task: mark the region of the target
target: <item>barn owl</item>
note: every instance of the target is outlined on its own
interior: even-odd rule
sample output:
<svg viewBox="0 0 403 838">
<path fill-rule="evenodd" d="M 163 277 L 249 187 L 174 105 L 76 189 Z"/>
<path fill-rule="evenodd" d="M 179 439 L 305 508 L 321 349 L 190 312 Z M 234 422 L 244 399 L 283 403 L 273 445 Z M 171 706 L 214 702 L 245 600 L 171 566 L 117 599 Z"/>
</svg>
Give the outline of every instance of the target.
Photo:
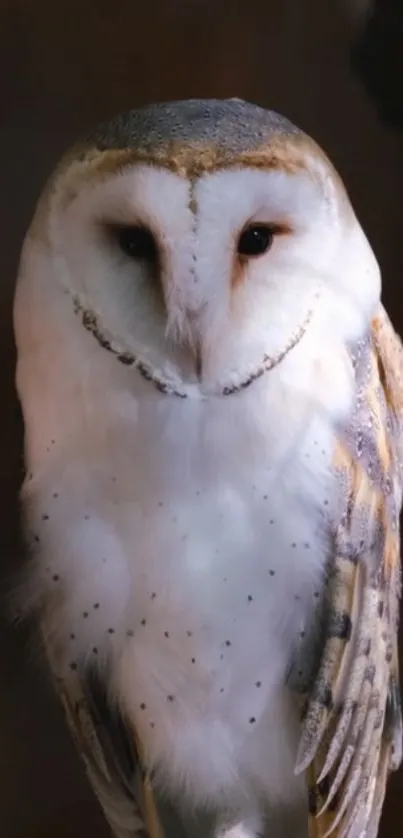
<svg viewBox="0 0 403 838">
<path fill-rule="evenodd" d="M 13 317 L 18 355 L 16 381 L 24 417 L 26 473 L 20 496 L 29 557 L 21 599 L 25 613 L 34 613 L 47 662 L 90 779 L 114 835 L 123 838 L 258 838 L 376 838 L 388 774 L 400 764 L 402 739 L 398 681 L 399 518 L 402 496 L 403 349 L 380 300 L 380 270 L 340 179 L 323 151 L 285 117 L 237 99 L 164 103 L 135 110 L 96 129 L 66 154 L 45 188 L 22 248 Z"/>
</svg>

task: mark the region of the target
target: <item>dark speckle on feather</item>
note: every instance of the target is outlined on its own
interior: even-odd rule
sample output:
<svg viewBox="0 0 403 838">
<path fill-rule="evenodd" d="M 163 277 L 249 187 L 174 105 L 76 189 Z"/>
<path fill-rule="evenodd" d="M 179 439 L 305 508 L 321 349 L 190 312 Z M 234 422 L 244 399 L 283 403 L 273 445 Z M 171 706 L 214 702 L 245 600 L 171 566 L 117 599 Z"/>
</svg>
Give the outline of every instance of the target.
<svg viewBox="0 0 403 838">
<path fill-rule="evenodd" d="M 352 629 L 352 625 L 350 617 L 348 613 L 344 612 L 345 613 L 335 613 L 331 615 L 328 626 L 327 633 L 329 637 L 335 637 L 346 640 L 350 638 Z"/>
<path fill-rule="evenodd" d="M 364 675 L 364 680 L 368 681 L 371 685 L 372 686 L 374 682 L 376 672 L 376 668 L 375 665 L 371 664 L 366 667 Z"/>
<path fill-rule="evenodd" d="M 323 683 L 319 681 L 315 686 L 313 697 L 316 702 L 322 706 L 328 709 L 332 708 L 333 704 L 333 699 L 331 687 L 329 684 Z"/>
</svg>

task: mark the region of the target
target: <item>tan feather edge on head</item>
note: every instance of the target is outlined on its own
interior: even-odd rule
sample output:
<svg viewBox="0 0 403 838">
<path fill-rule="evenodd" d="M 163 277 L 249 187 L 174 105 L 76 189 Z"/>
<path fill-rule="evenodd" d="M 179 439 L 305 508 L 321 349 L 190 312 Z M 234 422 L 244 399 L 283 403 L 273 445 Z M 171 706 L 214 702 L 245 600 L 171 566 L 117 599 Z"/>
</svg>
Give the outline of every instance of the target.
<svg viewBox="0 0 403 838">
<path fill-rule="evenodd" d="M 225 139 L 221 145 L 173 140 L 153 149 L 139 147 L 101 150 L 80 142 L 71 147 L 64 155 L 50 177 L 39 201 L 36 214 L 31 226 L 30 235 L 45 235 L 45 219 L 53 198 L 57 193 L 62 208 L 66 208 L 75 197 L 83 185 L 119 173 L 135 165 L 149 165 L 169 170 L 178 176 L 193 181 L 204 175 L 226 169 L 248 167 L 267 171 L 275 170 L 293 174 L 306 170 L 319 186 L 323 186 L 325 173 L 332 178 L 343 208 L 347 213 L 350 208 L 346 190 L 339 174 L 321 147 L 312 138 L 302 133 L 290 136 L 279 133 L 259 147 L 236 154 L 225 148 Z M 319 162 L 318 167 L 311 164 L 315 160 Z"/>
<path fill-rule="evenodd" d="M 277 170 L 292 174 L 305 169 L 309 158 L 318 158 L 332 173 L 338 182 L 340 189 L 344 193 L 345 189 L 336 171 L 323 151 L 311 138 L 303 134 L 290 137 L 279 134 L 273 136 L 270 141 L 259 147 L 236 154 L 225 148 L 225 140 L 221 145 L 192 142 L 171 141 L 155 149 L 129 148 L 101 151 L 94 149 L 82 150 L 80 154 L 73 159 L 86 165 L 89 177 L 102 174 L 108 175 L 121 171 L 130 166 L 144 164 L 168 169 L 178 176 L 192 180 L 207 174 L 230 168 L 246 167 L 268 170 Z"/>
</svg>

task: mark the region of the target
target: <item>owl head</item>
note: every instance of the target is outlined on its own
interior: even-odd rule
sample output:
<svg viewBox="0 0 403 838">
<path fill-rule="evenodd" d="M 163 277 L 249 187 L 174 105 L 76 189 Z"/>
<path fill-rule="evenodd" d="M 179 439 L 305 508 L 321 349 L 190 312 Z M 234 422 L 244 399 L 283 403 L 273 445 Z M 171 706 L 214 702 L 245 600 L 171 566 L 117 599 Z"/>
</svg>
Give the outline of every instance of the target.
<svg viewBox="0 0 403 838">
<path fill-rule="evenodd" d="M 24 245 L 15 302 L 15 327 L 19 356 L 36 353 L 65 380 L 96 374 L 103 364 L 115 372 L 120 364 L 169 395 L 202 397 L 228 395 L 252 383 L 264 371 L 269 373 L 313 331 L 324 339 L 349 340 L 364 330 L 379 299 L 379 269 L 338 175 L 320 147 L 284 117 L 238 99 L 224 100 L 194 100 L 157 104 L 129 112 L 101 126 L 79 143 L 62 159 L 42 195 Z"/>
</svg>

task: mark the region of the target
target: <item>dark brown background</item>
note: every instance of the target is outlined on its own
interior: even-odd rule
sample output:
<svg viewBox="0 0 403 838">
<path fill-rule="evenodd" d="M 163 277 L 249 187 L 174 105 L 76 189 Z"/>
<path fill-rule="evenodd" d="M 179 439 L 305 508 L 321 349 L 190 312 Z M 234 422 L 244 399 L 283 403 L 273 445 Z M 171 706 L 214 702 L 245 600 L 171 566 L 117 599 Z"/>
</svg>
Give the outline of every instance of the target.
<svg viewBox="0 0 403 838">
<path fill-rule="evenodd" d="M 402 194 L 403 190 L 402 139 L 381 127 L 358 82 L 350 74 L 348 54 L 353 16 L 348 14 L 349 3 L 336 0 L 181 0 L 2 0 L 0 11 L 0 72 L 2 99 L 0 122 L 1 176 L 0 203 L 1 223 L 0 350 L 2 381 L 0 487 L 3 516 L 0 529 L 0 551 L 5 590 L 9 574 L 19 563 L 16 494 L 21 475 L 21 435 L 13 388 L 14 354 L 11 329 L 11 304 L 19 248 L 42 183 L 65 146 L 89 124 L 122 109 L 151 100 L 197 96 L 241 96 L 284 112 L 323 145 L 343 175 L 359 216 L 383 268 L 385 299 L 395 324 L 403 333 L 403 308 L 399 301 L 403 266 Z M 11 631 L 4 615 L 0 622 L 0 831 L 2 838 L 104 838 L 108 835 L 64 727 L 61 713 L 40 672 L 29 658 L 25 633 Z M 381 834 L 393 838 L 403 832 L 403 772 L 392 779 Z"/>
</svg>

